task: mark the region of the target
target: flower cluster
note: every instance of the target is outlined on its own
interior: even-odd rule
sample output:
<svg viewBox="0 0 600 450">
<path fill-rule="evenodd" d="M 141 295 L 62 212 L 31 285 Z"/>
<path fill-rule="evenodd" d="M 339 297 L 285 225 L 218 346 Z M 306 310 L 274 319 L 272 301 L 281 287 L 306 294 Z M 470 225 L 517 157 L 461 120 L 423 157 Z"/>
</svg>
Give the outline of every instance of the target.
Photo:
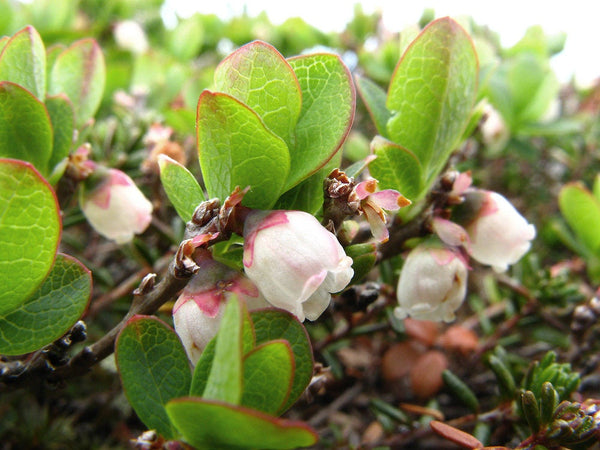
<svg viewBox="0 0 600 450">
<path fill-rule="evenodd" d="M 399 305 L 394 312 L 400 319 L 409 315 L 418 319 L 450 322 L 454 319 L 454 313 L 462 303 L 465 297 L 469 255 L 480 263 L 491 266 L 495 271 L 506 271 L 509 265 L 516 263 L 529 249 L 536 233 L 535 229 L 510 203 L 506 198 L 495 192 L 471 188 L 469 178 L 462 174 L 457 177 L 450 195 L 460 197 L 472 209 L 462 225 L 440 218 L 433 218 L 432 227 L 439 240 L 433 244 L 429 242 L 419 245 L 411 251 L 405 261 L 397 287 L 397 296 Z"/>
</svg>

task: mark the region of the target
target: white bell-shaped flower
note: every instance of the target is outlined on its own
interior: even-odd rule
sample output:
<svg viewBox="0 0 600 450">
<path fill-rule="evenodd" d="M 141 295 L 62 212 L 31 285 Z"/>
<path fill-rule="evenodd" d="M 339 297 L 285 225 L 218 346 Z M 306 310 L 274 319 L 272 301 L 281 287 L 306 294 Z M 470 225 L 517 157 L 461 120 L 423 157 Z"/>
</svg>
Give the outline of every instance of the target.
<svg viewBox="0 0 600 450">
<path fill-rule="evenodd" d="M 316 320 L 328 307 L 332 294 L 345 288 L 353 276 L 352 259 L 347 256 L 335 236 L 321 225 L 313 215 L 299 211 L 255 211 L 247 218 L 244 230 L 245 243 L 243 260 L 246 274 L 256 285 L 267 301 L 273 305 L 293 313 L 302 322 L 305 318 Z"/>
<path fill-rule="evenodd" d="M 195 366 L 205 347 L 218 332 L 228 298 L 233 294 L 237 295 L 238 299 L 245 301 L 249 310 L 269 307 L 268 303 L 261 297 L 258 290 L 251 281 L 239 272 L 211 259 L 204 259 L 198 263 L 200 270 L 191 279 L 180 295 L 173 308 L 173 318 L 175 330 L 182 342 L 191 363 Z"/>
<path fill-rule="evenodd" d="M 442 321 L 449 322 L 455 319 L 455 312 L 461 305 L 465 297 L 468 268 L 463 255 L 449 248 L 427 244 L 421 244 L 412 250 L 407 257 L 402 268 L 397 288 L 397 297 L 399 305 L 395 310 L 395 315 L 401 319 L 410 316 L 419 320 Z"/>
<path fill-rule="evenodd" d="M 480 263 L 492 266 L 497 271 L 505 271 L 509 265 L 516 263 L 531 247 L 531 241 L 535 238 L 536 232 L 535 227 L 526 220 L 505 197 L 495 192 L 482 190 L 477 190 L 467 195 L 477 195 L 482 196 L 480 209 L 474 219 L 464 226 L 470 237 L 470 255 Z"/>
<path fill-rule="evenodd" d="M 120 170 L 114 169 L 98 169 L 98 175 L 103 179 L 91 190 L 85 189 L 81 191 L 80 206 L 87 220 L 98 233 L 121 244 L 131 241 L 135 233 L 139 234 L 146 230 L 151 221 L 153 208 L 151 203 L 138 188 L 130 177 Z"/>
</svg>

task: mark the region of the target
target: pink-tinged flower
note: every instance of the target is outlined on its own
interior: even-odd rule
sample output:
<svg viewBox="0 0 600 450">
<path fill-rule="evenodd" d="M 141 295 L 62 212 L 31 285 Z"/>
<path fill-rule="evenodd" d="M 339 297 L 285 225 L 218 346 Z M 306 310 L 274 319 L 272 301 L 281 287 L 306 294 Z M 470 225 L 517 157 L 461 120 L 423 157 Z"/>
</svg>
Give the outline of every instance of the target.
<svg viewBox="0 0 600 450">
<path fill-rule="evenodd" d="M 249 310 L 268 307 L 267 303 L 260 295 L 255 285 L 241 273 L 209 258 L 200 261 L 198 265 L 200 269 L 191 279 L 180 295 L 173 308 L 173 317 L 175 330 L 179 336 L 186 351 L 190 362 L 195 366 L 205 347 L 218 332 L 227 300 L 233 294 L 237 295 L 238 299 L 245 301 Z"/>
<path fill-rule="evenodd" d="M 316 320 L 329 305 L 331 294 L 340 291 L 347 286 L 353 276 L 352 259 L 348 257 L 334 235 L 328 231 L 310 214 L 299 211 L 255 211 L 247 218 L 244 229 L 245 240 L 243 261 L 246 274 L 256 285 L 269 303 L 292 313 L 301 321 L 305 319 Z"/>
<path fill-rule="evenodd" d="M 103 170 L 99 168 L 96 172 L 103 178 L 92 190 L 81 190 L 80 205 L 82 210 L 88 221 L 98 233 L 121 244 L 129 242 L 135 234 L 139 234 L 145 231 L 151 221 L 152 205 L 134 183 L 132 179 L 120 170 L 114 169 Z"/>
<path fill-rule="evenodd" d="M 480 202 L 481 206 L 475 218 L 468 223 L 465 228 L 469 234 L 471 242 L 470 255 L 481 263 L 489 265 L 498 271 L 505 271 L 509 265 L 516 263 L 529 249 L 536 234 L 535 227 L 522 216 L 505 197 L 495 192 L 482 190 L 476 190 L 466 195 L 480 197 L 475 203 Z"/>
<path fill-rule="evenodd" d="M 389 189 L 381 191 L 377 191 L 377 180 L 373 179 L 369 179 L 356 185 L 355 192 L 360 200 L 360 209 L 365 215 L 370 226 L 374 237 L 380 242 L 386 242 L 389 238 L 389 233 L 386 224 L 386 215 L 384 210 L 390 211 L 394 211 L 411 204 L 411 201 L 396 191 Z"/>
<path fill-rule="evenodd" d="M 399 305 L 395 310 L 395 315 L 400 319 L 410 316 L 419 320 L 442 321 L 449 322 L 455 319 L 455 312 L 461 305 L 465 297 L 468 268 L 466 263 L 461 253 L 448 248 L 422 244 L 413 249 L 404 262 L 397 288 L 397 297 Z"/>
</svg>

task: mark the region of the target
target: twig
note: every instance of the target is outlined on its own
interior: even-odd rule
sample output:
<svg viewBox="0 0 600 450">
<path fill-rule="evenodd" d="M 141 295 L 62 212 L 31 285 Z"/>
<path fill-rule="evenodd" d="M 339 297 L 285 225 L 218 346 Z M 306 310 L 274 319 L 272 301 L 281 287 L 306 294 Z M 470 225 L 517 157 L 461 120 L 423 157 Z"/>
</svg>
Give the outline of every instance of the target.
<svg viewBox="0 0 600 450">
<path fill-rule="evenodd" d="M 326 407 L 322 409 L 308 421 L 310 426 L 315 427 L 319 426 L 329 418 L 331 414 L 339 410 L 356 398 L 357 395 L 362 391 L 363 387 L 362 383 L 357 383 L 342 394 Z"/>
</svg>

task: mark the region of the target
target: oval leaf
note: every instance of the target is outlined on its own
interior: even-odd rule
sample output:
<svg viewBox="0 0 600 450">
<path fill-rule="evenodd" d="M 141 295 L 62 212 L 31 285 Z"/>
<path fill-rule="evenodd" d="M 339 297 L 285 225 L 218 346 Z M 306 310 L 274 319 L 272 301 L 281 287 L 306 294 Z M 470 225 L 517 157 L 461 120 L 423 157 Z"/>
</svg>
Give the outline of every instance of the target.
<svg viewBox="0 0 600 450">
<path fill-rule="evenodd" d="M 0 216 L 0 314 L 6 314 L 23 304 L 40 285 L 49 272 L 54 261 L 61 232 L 61 222 L 57 200 L 51 187 L 31 165 L 22 161 L 0 159 L 0 202 L 3 210 Z"/>
<path fill-rule="evenodd" d="M 295 366 L 293 383 L 290 391 L 290 395 L 285 405 L 279 412 L 283 412 L 294 404 L 307 387 L 312 377 L 313 371 L 313 358 L 312 351 L 306 330 L 302 324 L 298 321 L 294 315 L 286 311 L 275 309 L 267 309 L 263 310 L 253 311 L 250 314 L 253 321 L 257 345 L 270 341 L 283 339 L 289 343 L 293 352 Z"/>
<path fill-rule="evenodd" d="M 296 128 L 296 146 L 290 149 L 291 167 L 285 190 L 288 190 L 317 171 L 326 164 L 341 147 L 352 125 L 355 108 L 355 89 L 350 73 L 340 58 L 332 54 L 312 54 L 292 58 L 288 60 L 299 81 L 302 94 L 302 109 Z"/>
<path fill-rule="evenodd" d="M 31 26 L 27 26 L 9 39 L 6 44 L 0 55 L 0 80 L 12 82 L 21 86 L 43 101 L 46 93 L 46 51 L 42 39 L 36 30 Z"/>
<path fill-rule="evenodd" d="M 270 45 L 260 41 L 255 41 L 239 48 L 220 63 L 215 72 L 215 90 L 225 93 L 239 100 L 255 112 L 269 129 L 284 140 L 290 149 L 293 145 L 296 125 L 301 111 L 302 100 L 299 82 L 289 64 L 277 50 Z"/>
<path fill-rule="evenodd" d="M 16 309 L 4 315 L 0 315 L 0 354 L 15 355 L 25 354 L 37 350 L 59 338 L 72 327 L 81 316 L 87 307 L 91 292 L 92 279 L 90 271 L 76 259 L 66 255 L 58 254 L 53 268 L 38 290 L 23 304 Z"/>
<path fill-rule="evenodd" d="M 171 401 L 166 408 L 172 422 L 180 432 L 187 443 L 200 449 L 230 448 L 290 449 L 313 445 L 317 442 L 318 438 L 315 432 L 305 424 L 301 422 L 276 418 L 255 410 L 238 406 L 229 405 L 224 403 L 194 398 L 182 398 Z"/>
<path fill-rule="evenodd" d="M 197 117 L 197 130 L 199 157 L 203 176 L 209 196 L 224 200 L 237 185 L 243 188 L 250 186 L 250 190 L 244 197 L 243 204 L 251 208 L 268 209 L 273 206 L 282 191 L 290 166 L 289 152 L 284 141 L 266 128 L 259 117 L 244 104 L 226 94 L 204 91 L 199 98 Z"/>
<path fill-rule="evenodd" d="M 600 203 L 595 196 L 580 183 L 570 183 L 563 187 L 560 192 L 558 200 L 560 210 L 568 224 L 574 231 L 583 244 L 592 252 L 598 254 L 600 247 L 600 214 Z"/>
<path fill-rule="evenodd" d="M 397 66 L 389 87 L 387 102 L 387 108 L 394 113 L 387 124 L 388 136 L 392 141 L 413 152 L 418 158 L 425 171 L 425 177 L 428 182 L 432 180 L 444 166 L 449 155 L 455 148 L 468 122 L 477 92 L 478 61 L 472 41 L 460 25 L 450 18 L 441 18 L 429 24 L 407 49 Z"/>
<path fill-rule="evenodd" d="M 120 332 L 115 345 L 115 356 L 124 391 L 130 403 L 143 423 L 150 429 L 154 429 L 167 439 L 177 438 L 177 432 L 172 426 L 165 410 L 165 405 L 172 399 L 187 395 L 191 382 L 191 373 L 186 353 L 178 337 L 172 329 L 155 317 L 141 316 L 134 316 Z"/>
<path fill-rule="evenodd" d="M 49 171 L 49 161 L 51 157 L 53 142 L 53 133 L 48 113 L 45 106 L 32 94 L 20 86 L 10 82 L 0 82 L 0 137 L 0 157 L 19 159 L 33 164 L 42 174 L 47 175 Z"/>
<path fill-rule="evenodd" d="M 94 39 L 83 39 L 72 44 L 57 57 L 50 74 L 49 94 L 54 95 L 62 93 L 66 94 L 73 104 L 75 112 L 77 126 L 81 127 L 84 123 L 94 116 L 101 102 L 104 89 L 106 74 L 104 59 L 102 51 Z"/>
<path fill-rule="evenodd" d="M 159 155 L 160 180 L 166 193 L 178 214 L 185 223 L 190 220 L 197 206 L 205 200 L 204 194 L 200 186 L 195 178 L 187 168 L 165 155 Z"/>
<path fill-rule="evenodd" d="M 283 408 L 289 397 L 294 371 L 294 356 L 290 344 L 283 339 L 262 344 L 246 355 L 243 368 L 244 388 L 241 403 L 244 406 L 262 411 L 266 413 L 275 415 Z"/>
</svg>

